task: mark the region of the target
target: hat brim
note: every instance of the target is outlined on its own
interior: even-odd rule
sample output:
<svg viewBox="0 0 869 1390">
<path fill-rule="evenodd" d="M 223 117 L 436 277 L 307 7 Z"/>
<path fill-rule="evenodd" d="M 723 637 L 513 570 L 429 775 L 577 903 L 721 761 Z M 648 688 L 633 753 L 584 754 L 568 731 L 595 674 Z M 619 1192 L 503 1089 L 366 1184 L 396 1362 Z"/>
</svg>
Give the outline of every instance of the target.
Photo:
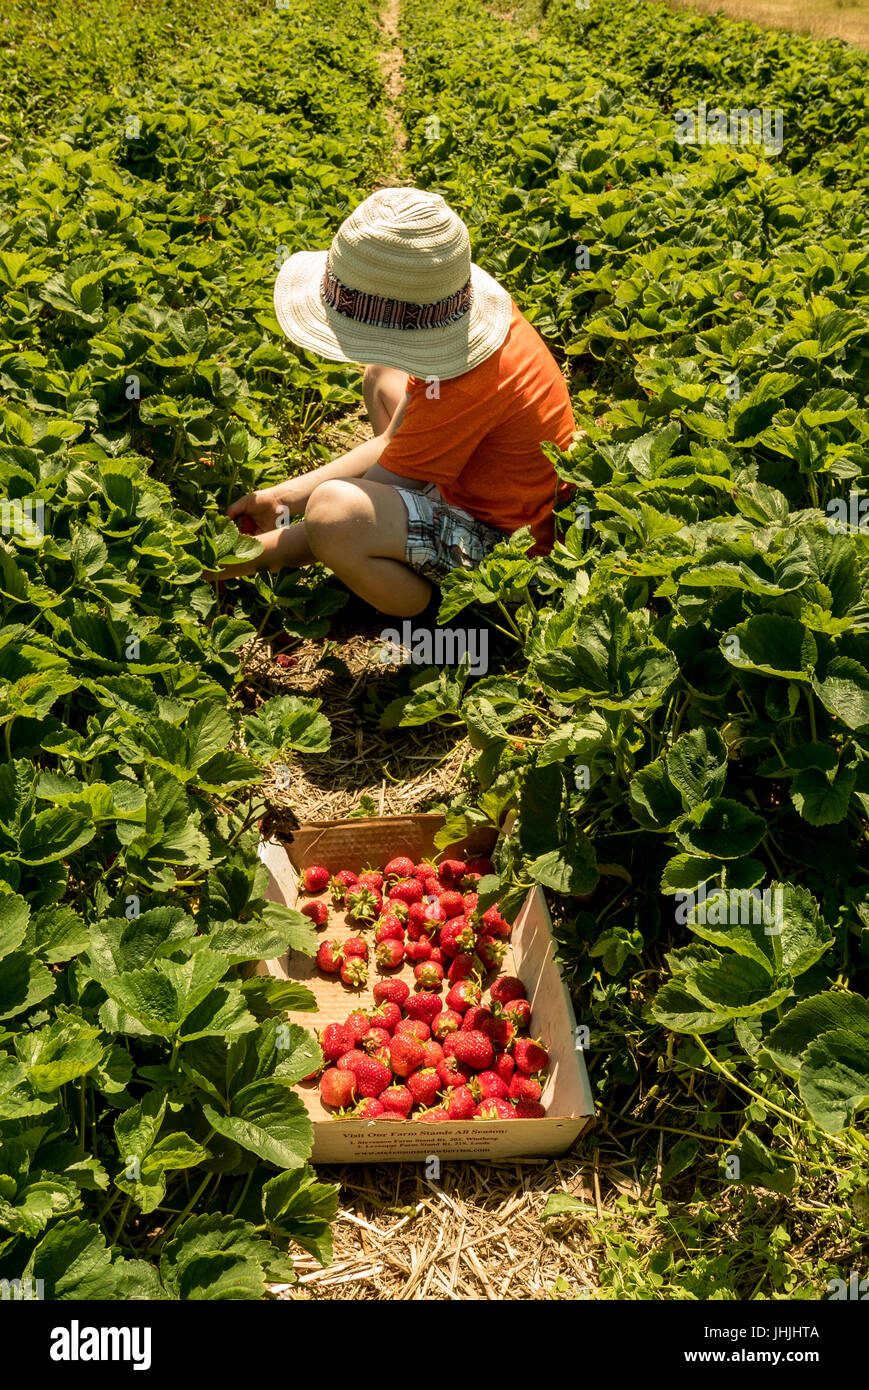
<svg viewBox="0 0 869 1390">
<path fill-rule="evenodd" d="M 454 323 L 431 329 L 386 329 L 358 323 L 323 303 L 320 291 L 328 255 L 327 251 L 302 251 L 289 256 L 279 271 L 274 290 L 275 315 L 284 333 L 297 345 L 329 360 L 390 366 L 417 376 L 432 376 L 445 381 L 467 372 L 485 360 L 503 344 L 510 326 L 512 302 L 508 291 L 478 266 L 471 264 L 471 306 L 468 313 Z"/>
</svg>

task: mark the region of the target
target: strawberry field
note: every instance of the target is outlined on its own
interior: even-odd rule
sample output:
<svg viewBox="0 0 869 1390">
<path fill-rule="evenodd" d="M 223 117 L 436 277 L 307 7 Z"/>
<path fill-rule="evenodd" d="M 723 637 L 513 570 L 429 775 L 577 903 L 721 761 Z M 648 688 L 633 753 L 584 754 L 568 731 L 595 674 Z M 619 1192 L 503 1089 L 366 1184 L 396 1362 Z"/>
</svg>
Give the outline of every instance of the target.
<svg viewBox="0 0 869 1390">
<path fill-rule="evenodd" d="M 469 910 L 510 922 L 533 885 L 544 889 L 588 1064 L 599 1123 L 534 1207 L 536 1237 L 568 1273 L 523 1296 L 578 1299 L 577 1268 L 596 1299 L 817 1299 L 866 1259 L 869 1200 L 869 556 L 864 516 L 869 498 L 869 61 L 855 49 L 638 3 L 548 1 L 508 14 L 479 0 L 402 1 L 394 34 L 372 1 L 154 0 L 118 11 L 104 0 L 38 1 L 0 19 L 0 716 L 0 1278 L 43 1280 L 46 1299 L 264 1299 L 278 1285 L 302 1297 L 298 1268 L 329 1267 L 346 1174 L 311 1166 L 312 1126 L 296 1088 L 334 1059 L 292 1016 L 314 1006 L 306 985 L 250 972 L 290 948 L 315 957 L 326 920 L 266 900 L 267 873 L 256 858 L 260 822 L 289 826 L 347 720 L 292 673 L 305 654 L 340 676 L 349 639 L 392 622 L 362 613 L 321 567 L 212 584 L 203 576 L 259 552 L 224 512 L 237 496 L 318 464 L 349 444 L 361 401 L 360 372 L 296 352 L 273 318 L 273 278 L 289 252 L 327 246 L 341 220 L 386 177 L 440 192 L 469 225 L 475 259 L 504 284 L 563 365 L 581 430 L 572 449 L 551 456 L 573 490 L 551 555 L 530 558 L 531 533 L 517 532 L 473 572 L 455 571 L 443 582 L 440 624 L 491 629 L 490 670 L 479 678 L 460 665 L 384 674 L 376 659 L 350 683 L 354 748 L 459 750 L 456 775 L 419 794 L 411 809 L 445 813 L 440 850 L 482 830 L 502 832 Z M 776 111 L 781 147 L 676 140 L 677 113 L 699 106 Z M 600 1188 L 603 1163 L 623 1164 L 631 1185 Z M 478 1120 L 510 1114 L 497 1087 Z M 377 1296 L 349 1281 L 333 1297 Z"/>
</svg>

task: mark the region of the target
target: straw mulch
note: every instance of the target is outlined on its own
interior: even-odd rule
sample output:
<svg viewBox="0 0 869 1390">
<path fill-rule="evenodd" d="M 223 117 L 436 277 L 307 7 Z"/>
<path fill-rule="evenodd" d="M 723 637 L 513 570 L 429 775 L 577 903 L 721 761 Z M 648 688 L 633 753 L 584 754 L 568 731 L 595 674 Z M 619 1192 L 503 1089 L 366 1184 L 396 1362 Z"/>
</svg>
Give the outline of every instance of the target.
<svg viewBox="0 0 869 1390">
<path fill-rule="evenodd" d="M 580 1140 L 576 1152 L 562 1158 L 481 1164 L 473 1162 L 445 1162 L 440 1180 L 427 1180 L 425 1164 L 363 1165 L 317 1169 L 320 1180 L 340 1183 L 339 1213 L 334 1226 L 335 1259 L 327 1269 L 302 1252 L 291 1252 L 300 1277 L 298 1285 L 272 1287 L 276 1298 L 311 1300 L 531 1300 L 593 1298 L 598 1290 L 596 1269 L 601 1243 L 595 1229 L 622 1193 L 636 1200 L 641 1194 L 632 1159 L 613 1156 L 606 1164 Z M 567 1192 L 584 1203 L 583 1210 L 541 1222 L 541 1215 L 550 1193 Z"/>
</svg>

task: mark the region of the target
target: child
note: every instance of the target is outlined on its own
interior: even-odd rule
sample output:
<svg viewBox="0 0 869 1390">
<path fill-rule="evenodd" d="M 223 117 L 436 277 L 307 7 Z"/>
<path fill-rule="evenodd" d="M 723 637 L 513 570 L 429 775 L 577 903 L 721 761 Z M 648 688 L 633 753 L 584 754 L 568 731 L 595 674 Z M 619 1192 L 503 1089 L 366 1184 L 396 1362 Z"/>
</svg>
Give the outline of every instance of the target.
<svg viewBox="0 0 869 1390">
<path fill-rule="evenodd" d="M 368 197 L 339 228 L 329 252 L 298 252 L 279 271 L 274 296 L 278 322 L 295 344 L 330 359 L 364 364 L 363 393 L 374 437 L 328 464 L 272 488 L 248 494 L 228 507 L 230 518 L 250 517 L 258 528 L 263 553 L 248 563 L 222 568 L 219 578 L 321 561 L 352 590 L 382 612 L 403 618 L 418 615 L 429 605 L 435 585 L 454 567 L 474 568 L 497 542 L 521 526 L 531 526 L 537 553 L 546 553 L 553 541 L 552 505 L 567 492 L 540 447 L 545 440 L 567 448 L 575 426 L 566 386 L 555 360 L 504 288 L 471 261 L 468 228 L 439 195 L 408 188 L 386 188 Z"/>
</svg>

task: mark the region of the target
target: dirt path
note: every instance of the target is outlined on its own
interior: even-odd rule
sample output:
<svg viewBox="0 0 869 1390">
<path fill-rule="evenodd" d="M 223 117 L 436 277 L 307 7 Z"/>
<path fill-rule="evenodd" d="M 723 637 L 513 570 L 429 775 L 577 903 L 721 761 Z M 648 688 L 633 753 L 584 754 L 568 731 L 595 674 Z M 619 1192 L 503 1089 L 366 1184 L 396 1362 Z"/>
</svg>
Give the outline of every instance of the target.
<svg viewBox="0 0 869 1390">
<path fill-rule="evenodd" d="M 400 0 L 386 0 L 379 22 L 385 45 L 378 55 L 378 61 L 382 70 L 387 98 L 386 117 L 392 136 L 392 144 L 386 167 L 377 183 L 377 187 L 401 186 L 412 182 L 406 166 L 405 155 L 407 137 L 402 118 L 400 99 L 404 89 L 403 54 L 399 41 L 398 23 Z"/>
</svg>

